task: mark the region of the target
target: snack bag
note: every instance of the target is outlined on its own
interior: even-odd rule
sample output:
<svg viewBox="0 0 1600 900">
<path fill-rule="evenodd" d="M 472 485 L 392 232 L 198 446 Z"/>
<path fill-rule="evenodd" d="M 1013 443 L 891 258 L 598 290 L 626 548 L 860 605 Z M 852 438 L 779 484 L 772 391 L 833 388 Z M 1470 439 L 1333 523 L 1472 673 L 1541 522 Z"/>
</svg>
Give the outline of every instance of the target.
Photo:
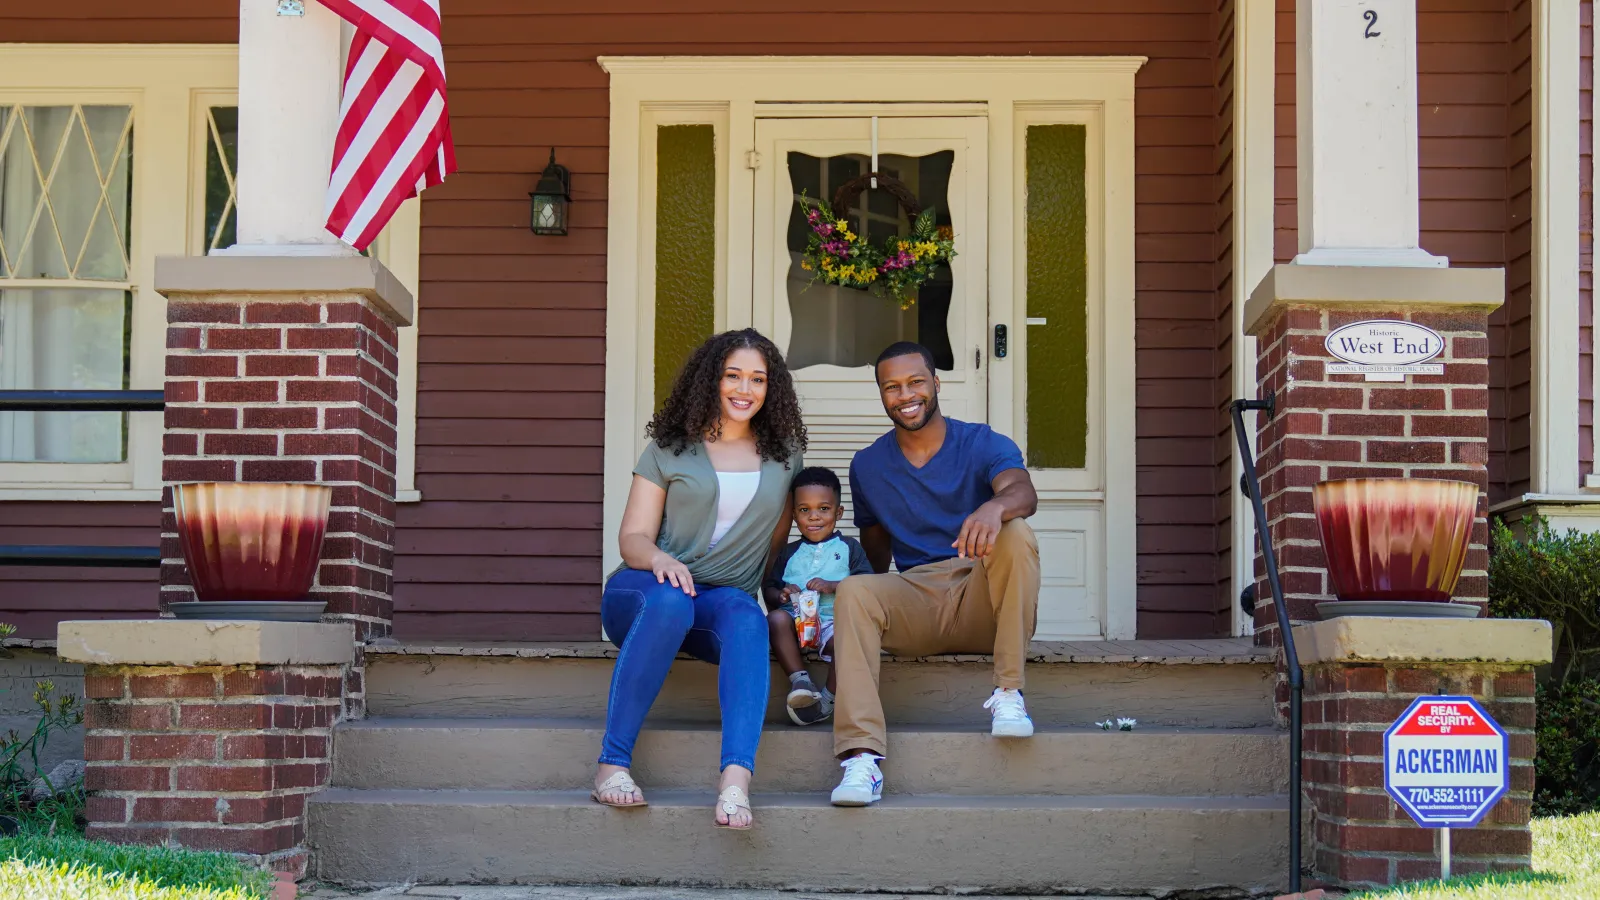
<svg viewBox="0 0 1600 900">
<path fill-rule="evenodd" d="M 818 643 L 819 625 L 819 594 L 815 591 L 807 590 L 794 595 L 794 603 L 797 614 L 795 618 L 795 626 L 800 648 L 816 648 Z"/>
</svg>

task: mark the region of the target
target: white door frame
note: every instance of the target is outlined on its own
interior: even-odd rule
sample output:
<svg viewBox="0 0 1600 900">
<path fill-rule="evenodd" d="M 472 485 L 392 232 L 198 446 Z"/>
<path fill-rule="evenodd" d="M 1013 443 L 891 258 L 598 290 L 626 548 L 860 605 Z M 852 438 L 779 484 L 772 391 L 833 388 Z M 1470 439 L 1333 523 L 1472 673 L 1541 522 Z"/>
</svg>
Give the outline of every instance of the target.
<svg viewBox="0 0 1600 900">
<path fill-rule="evenodd" d="M 1098 264 L 1104 311 L 1097 328 L 1105 389 L 1089 401 L 1100 406 L 1101 438 L 1090 446 L 1103 462 L 1103 484 L 1091 492 L 1063 484 L 1061 499 L 1100 503 L 1105 546 L 1097 574 L 1105 604 L 1101 621 L 1106 639 L 1132 639 L 1136 628 L 1135 426 L 1131 403 L 1134 380 L 1134 79 L 1145 57 L 605 57 L 597 61 L 611 75 L 609 140 L 604 545 L 602 575 L 619 563 L 616 543 L 630 472 L 645 443 L 643 429 L 652 410 L 652 380 L 640 361 L 652 359 L 654 172 L 652 125 L 663 118 L 714 125 L 719 176 L 716 294 L 728 318 L 718 328 L 744 327 L 752 302 L 753 237 L 750 228 L 730 224 L 727 211 L 753 208 L 754 181 L 749 172 L 758 112 L 779 112 L 772 104 L 903 104 L 910 114 L 972 114 L 942 110 L 979 108 L 989 119 L 989 325 L 1006 324 L 1016 335 L 1025 325 L 1025 306 L 1014 255 L 1022 240 L 1015 141 L 1021 121 L 1035 122 L 1052 110 L 1093 113 L 1101 125 L 1091 137 L 1103 163 L 1099 179 L 1088 184 L 1099 209 L 1099 221 L 1090 221 L 1092 265 Z M 1020 423 L 1011 400 L 1024 371 L 1015 358 L 996 359 L 990 354 L 990 392 L 1005 390 L 999 402 L 991 395 L 990 423 L 1003 433 L 1016 434 Z M 1111 386 L 1119 386 L 1126 402 L 1112 405 Z"/>
</svg>

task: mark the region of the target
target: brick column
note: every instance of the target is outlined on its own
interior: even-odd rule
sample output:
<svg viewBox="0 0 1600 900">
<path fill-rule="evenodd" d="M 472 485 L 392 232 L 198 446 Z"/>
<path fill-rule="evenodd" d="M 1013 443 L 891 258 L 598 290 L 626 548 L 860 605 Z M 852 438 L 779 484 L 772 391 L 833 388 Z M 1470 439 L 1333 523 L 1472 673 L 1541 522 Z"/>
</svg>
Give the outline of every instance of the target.
<svg viewBox="0 0 1600 900">
<path fill-rule="evenodd" d="M 328 784 L 331 773 L 331 729 L 344 715 L 341 693 L 354 656 L 353 633 L 348 624 L 319 624 L 147 620 L 61 623 L 59 635 L 60 658 L 85 663 L 85 742 L 88 837 L 116 842 L 152 844 L 229 852 L 300 879 L 307 870 L 304 811 L 307 797 Z"/>
<path fill-rule="evenodd" d="M 158 259 L 156 288 L 168 298 L 163 480 L 169 484 L 204 481 L 321 483 L 334 488 L 329 525 L 311 597 L 327 601 L 325 620 L 352 622 L 358 642 L 387 636 L 392 631 L 398 327 L 410 321 L 411 298 L 387 270 L 367 258 L 214 256 Z M 194 599 L 179 547 L 170 490 L 164 492 L 161 606 Z M 352 716 L 362 715 L 364 696 L 359 655 L 346 696 Z"/>
<path fill-rule="evenodd" d="M 1348 886 L 1386 885 L 1440 876 L 1433 830 L 1420 828 L 1388 797 L 1383 787 L 1383 733 L 1418 695 L 1443 694 L 1474 696 L 1509 734 L 1511 788 L 1476 828 L 1452 830 L 1452 874 L 1529 868 L 1532 843 L 1529 825 L 1534 778 L 1535 720 L 1533 667 L 1550 660 L 1551 634 L 1548 623 L 1510 620 L 1431 620 L 1376 618 L 1343 618 L 1295 628 L 1296 645 L 1302 655 L 1306 676 L 1303 777 L 1311 823 L 1312 863 L 1317 874 Z"/>
<path fill-rule="evenodd" d="M 1409 269 L 1284 265 L 1275 267 L 1253 294 L 1245 312 L 1247 330 L 1258 337 L 1258 396 L 1276 398 L 1274 415 L 1258 414 L 1258 471 L 1289 612 L 1294 621 L 1317 621 L 1316 602 L 1333 599 L 1312 505 L 1312 488 L 1321 480 L 1355 477 L 1405 477 L 1455 479 L 1487 486 L 1488 434 L 1488 315 L 1503 295 L 1503 269 Z M 1369 382 L 1361 375 L 1330 375 L 1324 367 L 1335 360 L 1323 346 L 1332 329 L 1367 319 L 1401 320 L 1428 326 L 1445 337 L 1444 375 L 1410 375 L 1402 382 Z M 1458 602 L 1487 602 L 1487 499 L 1482 495 L 1472 542 L 1456 592 Z M 1261 558 L 1257 551 L 1256 632 L 1258 644 L 1277 643 L 1280 637 Z"/>
</svg>

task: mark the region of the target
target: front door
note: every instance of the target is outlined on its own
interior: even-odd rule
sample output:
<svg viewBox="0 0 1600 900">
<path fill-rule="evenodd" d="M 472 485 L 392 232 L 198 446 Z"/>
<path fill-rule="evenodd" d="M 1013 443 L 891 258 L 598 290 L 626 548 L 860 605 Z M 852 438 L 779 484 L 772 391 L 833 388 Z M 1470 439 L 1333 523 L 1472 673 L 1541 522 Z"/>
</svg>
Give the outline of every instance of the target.
<svg viewBox="0 0 1600 900">
<path fill-rule="evenodd" d="M 839 186 L 871 171 L 872 117 L 757 119 L 752 324 L 782 347 L 794 376 L 810 438 L 807 464 L 830 467 L 846 481 L 847 531 L 854 533 L 847 474 L 852 455 L 891 428 L 876 390 L 872 366 L 881 350 L 900 340 L 918 341 L 934 353 L 943 413 L 964 421 L 987 422 L 990 401 L 985 340 L 989 315 L 987 291 L 987 120 L 982 117 L 881 117 L 877 119 L 878 172 L 898 179 L 955 235 L 958 256 L 920 289 L 909 308 L 870 292 L 815 283 L 801 264 L 808 231 L 799 198 L 832 200 Z M 891 235 L 908 235 L 913 221 L 889 191 L 868 188 L 849 211 L 835 210 L 855 232 L 879 246 Z"/>
</svg>

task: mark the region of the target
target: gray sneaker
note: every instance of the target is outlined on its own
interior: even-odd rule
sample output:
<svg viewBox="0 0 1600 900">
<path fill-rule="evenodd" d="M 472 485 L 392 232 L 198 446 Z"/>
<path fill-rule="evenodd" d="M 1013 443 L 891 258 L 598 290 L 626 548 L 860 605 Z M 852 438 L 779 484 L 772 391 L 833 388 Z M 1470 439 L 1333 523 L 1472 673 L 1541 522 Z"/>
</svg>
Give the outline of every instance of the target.
<svg viewBox="0 0 1600 900">
<path fill-rule="evenodd" d="M 800 678 L 791 681 L 791 690 L 787 697 L 787 705 L 793 716 L 793 710 L 809 707 L 818 704 L 823 697 L 810 678 L 808 673 L 802 673 Z"/>
<path fill-rule="evenodd" d="M 788 707 L 787 712 L 789 717 L 794 724 L 804 726 L 816 724 L 831 718 L 834 704 L 832 700 L 818 693 L 818 701 L 808 706 L 797 708 L 793 706 Z"/>
</svg>

